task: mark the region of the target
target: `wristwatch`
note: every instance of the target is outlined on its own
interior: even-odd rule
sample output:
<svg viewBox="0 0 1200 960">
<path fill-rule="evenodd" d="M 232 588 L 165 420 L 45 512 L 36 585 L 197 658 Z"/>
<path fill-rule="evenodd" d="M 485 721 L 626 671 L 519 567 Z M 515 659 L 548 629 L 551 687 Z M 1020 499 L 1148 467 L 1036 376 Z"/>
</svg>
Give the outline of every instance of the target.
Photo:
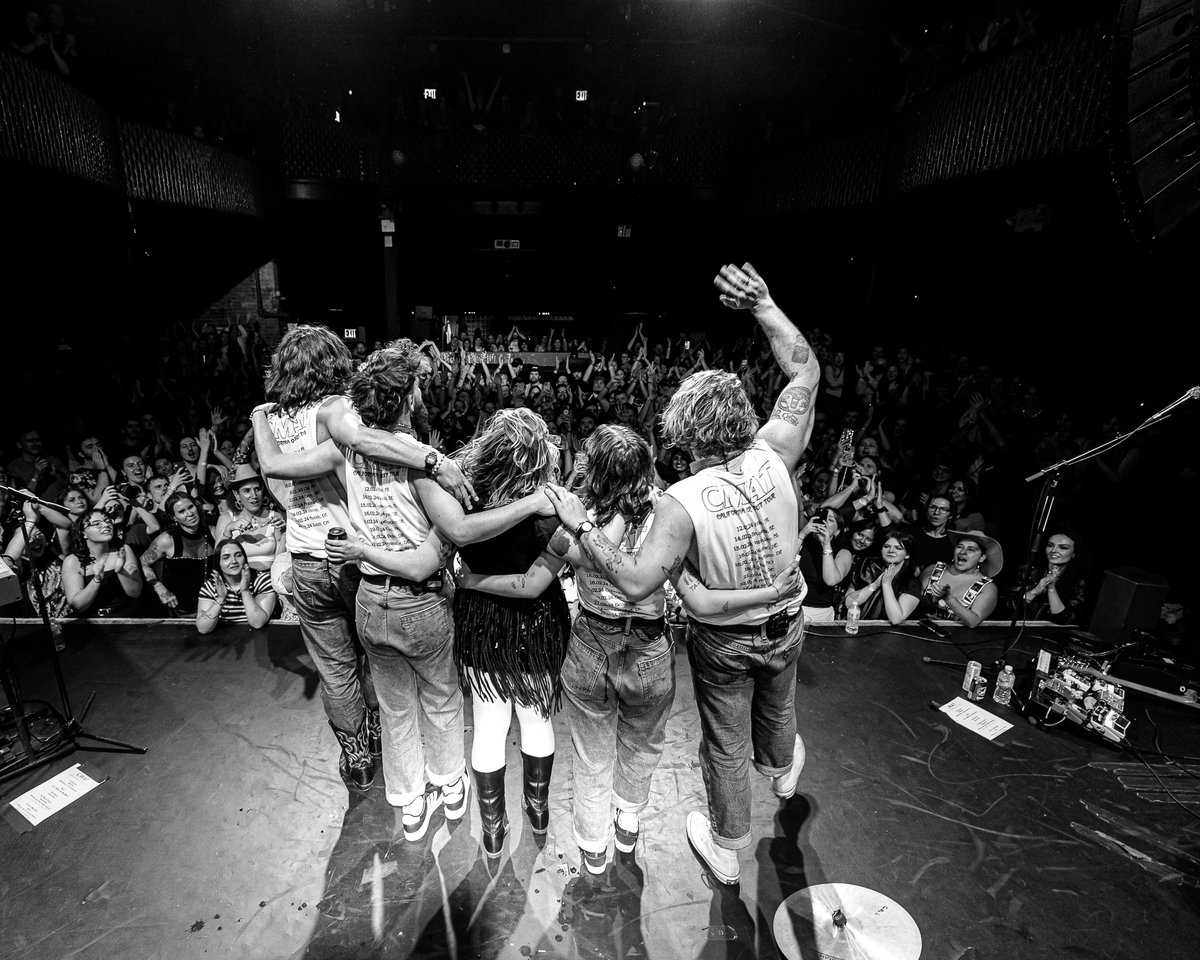
<svg viewBox="0 0 1200 960">
<path fill-rule="evenodd" d="M 436 477 L 438 466 L 442 455 L 437 450 L 430 450 L 425 459 L 425 472 L 431 477 Z"/>
<path fill-rule="evenodd" d="M 585 519 L 577 526 L 574 532 L 576 539 L 581 539 L 588 532 L 594 529 L 595 525 L 593 521 Z"/>
</svg>

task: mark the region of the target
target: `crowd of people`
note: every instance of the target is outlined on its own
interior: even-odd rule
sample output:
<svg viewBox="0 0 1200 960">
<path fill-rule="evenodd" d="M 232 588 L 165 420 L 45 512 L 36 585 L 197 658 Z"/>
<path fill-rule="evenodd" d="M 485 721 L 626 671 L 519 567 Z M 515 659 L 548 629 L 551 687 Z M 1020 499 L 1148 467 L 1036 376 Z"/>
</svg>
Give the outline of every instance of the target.
<svg viewBox="0 0 1200 960">
<path fill-rule="evenodd" d="M 804 507 L 799 552 L 810 618 L 843 618 L 853 600 L 865 618 L 891 621 L 943 615 L 947 608 L 916 601 L 944 588 L 964 539 L 991 548 L 967 621 L 1008 616 L 1085 623 L 1097 580 L 1084 549 L 1090 530 L 1077 528 L 1080 510 L 1060 507 L 1040 547 L 1064 544 L 1072 573 L 1061 583 L 1031 580 L 1030 558 L 1046 577 L 1048 556 L 1024 557 L 1030 496 L 1014 499 L 1015 477 L 1028 462 L 1045 463 L 1086 448 L 1120 428 L 1110 418 L 1092 427 L 1044 411 L 1039 386 L 925 343 L 855 345 L 815 327 L 806 331 L 822 371 L 812 439 L 792 478 Z M 262 399 L 267 352 L 255 321 L 242 317 L 223 327 L 177 325 L 110 376 L 128 402 L 123 422 L 94 423 L 74 411 L 69 444 L 46 442 L 37 424 L 19 426 L 4 462 L 8 485 L 61 505 L 60 511 L 4 493 L 2 551 L 11 564 L 39 571 L 37 591 L 26 575 L 30 605 L 44 595 L 50 616 L 201 616 L 205 630 L 228 618 L 260 627 L 267 619 L 295 616 L 286 595 L 268 596 L 288 558 L 281 532 L 286 510 L 263 485 L 247 412 Z M 422 392 L 409 429 L 446 455 L 464 450 L 503 409 L 534 413 L 556 445 L 554 469 L 568 489 L 577 489 L 587 472 L 587 440 L 606 423 L 629 428 L 649 444 L 655 485 L 663 490 L 689 474 L 690 454 L 668 443 L 661 415 L 683 381 L 692 373 L 723 369 L 735 374 L 760 420 L 766 420 L 782 378 L 763 334 L 746 329 L 723 341 L 705 333 L 657 335 L 641 322 L 618 340 L 576 335 L 567 324 L 536 330 L 467 321 L 445 323 L 436 339 L 420 343 Z M 1137 447 L 1094 462 L 1085 483 L 1113 491 L 1137 464 Z M 98 564 L 106 522 L 113 542 L 134 552 L 124 578 Z M 383 344 L 346 343 L 353 362 L 362 363 Z M 254 605 L 236 606 L 244 585 L 255 593 Z M 571 594 L 577 580 L 569 563 L 563 575 Z M 1009 565 L 1000 560 L 1000 543 L 1009 543 Z M 229 539 L 245 554 L 217 548 Z"/>
</svg>

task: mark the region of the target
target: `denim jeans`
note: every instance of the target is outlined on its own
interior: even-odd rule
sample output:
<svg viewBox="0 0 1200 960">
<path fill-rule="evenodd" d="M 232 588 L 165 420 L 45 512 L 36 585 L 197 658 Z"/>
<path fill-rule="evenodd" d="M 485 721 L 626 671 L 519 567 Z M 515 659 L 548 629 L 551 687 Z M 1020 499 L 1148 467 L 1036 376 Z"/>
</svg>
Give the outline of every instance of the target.
<svg viewBox="0 0 1200 960">
<path fill-rule="evenodd" d="M 635 626 L 626 634 L 624 621 L 601 621 L 581 611 L 575 620 L 562 670 L 564 708 L 573 746 L 573 829 L 576 843 L 587 852 L 605 852 L 613 830 L 611 807 L 639 814 L 648 801 L 650 781 L 664 750 L 666 720 L 674 699 L 676 686 L 674 645 L 666 631 Z"/>
<path fill-rule="evenodd" d="M 407 587 L 373 584 L 365 580 L 359 586 L 356 611 L 359 634 L 370 664 L 381 716 L 384 779 L 387 799 L 393 806 L 404 806 L 424 794 L 427 781 L 439 787 L 455 782 L 465 771 L 463 700 L 453 659 L 453 624 L 448 600 L 438 593 L 413 594 Z"/>
<path fill-rule="evenodd" d="M 336 565 L 323 560 L 292 557 L 293 597 L 300 623 L 301 636 L 319 674 L 321 694 L 327 717 L 335 728 L 347 733 L 355 733 L 363 719 L 365 702 L 373 702 L 375 696 L 369 689 L 369 675 L 360 662 L 360 648 L 357 641 L 354 620 L 355 597 L 360 577 L 358 568 L 352 564 Z"/>
<path fill-rule="evenodd" d="M 797 615 L 785 636 L 775 639 L 733 633 L 690 620 L 688 631 L 688 651 L 702 733 L 700 759 L 715 844 L 731 851 L 748 847 L 751 841 L 751 800 L 749 770 L 751 759 L 759 773 L 773 777 L 787 772 L 792 763 L 796 730 L 795 701 L 796 668 L 804 635 L 803 617 Z"/>
</svg>

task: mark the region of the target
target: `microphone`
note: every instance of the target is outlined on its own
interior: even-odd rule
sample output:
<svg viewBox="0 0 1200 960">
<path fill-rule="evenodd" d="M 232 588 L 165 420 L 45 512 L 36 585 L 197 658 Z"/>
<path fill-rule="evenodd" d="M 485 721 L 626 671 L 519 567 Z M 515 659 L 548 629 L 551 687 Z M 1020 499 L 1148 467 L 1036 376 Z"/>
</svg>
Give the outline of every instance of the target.
<svg viewBox="0 0 1200 960">
<path fill-rule="evenodd" d="M 1200 386 L 1196 386 L 1189 389 L 1187 393 L 1188 398 L 1192 400 L 1200 400 Z"/>
<path fill-rule="evenodd" d="M 938 637 L 944 639 L 949 636 L 948 632 L 934 623 L 928 618 L 923 618 L 917 622 Z"/>
</svg>

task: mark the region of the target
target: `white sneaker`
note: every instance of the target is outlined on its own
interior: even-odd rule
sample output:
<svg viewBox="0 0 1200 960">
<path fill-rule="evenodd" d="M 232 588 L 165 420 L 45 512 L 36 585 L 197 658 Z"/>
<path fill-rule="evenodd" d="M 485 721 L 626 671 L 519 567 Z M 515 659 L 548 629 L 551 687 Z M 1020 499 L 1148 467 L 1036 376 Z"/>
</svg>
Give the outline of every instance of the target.
<svg viewBox="0 0 1200 960">
<path fill-rule="evenodd" d="M 787 773 L 773 778 L 773 790 L 779 799 L 790 799 L 795 793 L 798 781 L 806 759 L 806 749 L 801 736 L 797 732 L 795 740 L 793 761 Z"/>
<path fill-rule="evenodd" d="M 640 829 L 640 819 L 636 814 L 623 810 L 618 810 L 614 822 L 615 846 L 618 851 L 625 853 L 631 853 L 635 848 Z"/>
<path fill-rule="evenodd" d="M 687 836 L 695 852 L 714 876 L 722 883 L 729 885 L 738 883 L 740 876 L 740 867 L 736 851 L 724 849 L 715 844 L 708 818 L 702 814 L 694 811 L 688 814 L 686 825 Z"/>
<path fill-rule="evenodd" d="M 415 842 L 421 840 L 427 831 L 432 816 L 442 804 L 442 795 L 440 789 L 432 788 L 402 809 L 402 818 L 404 837 L 410 842 Z"/>
<path fill-rule="evenodd" d="M 467 798 L 470 787 L 470 778 L 465 772 L 458 780 L 451 784 L 441 788 L 444 814 L 447 820 L 454 821 L 461 819 L 464 815 L 467 807 Z"/>
</svg>

